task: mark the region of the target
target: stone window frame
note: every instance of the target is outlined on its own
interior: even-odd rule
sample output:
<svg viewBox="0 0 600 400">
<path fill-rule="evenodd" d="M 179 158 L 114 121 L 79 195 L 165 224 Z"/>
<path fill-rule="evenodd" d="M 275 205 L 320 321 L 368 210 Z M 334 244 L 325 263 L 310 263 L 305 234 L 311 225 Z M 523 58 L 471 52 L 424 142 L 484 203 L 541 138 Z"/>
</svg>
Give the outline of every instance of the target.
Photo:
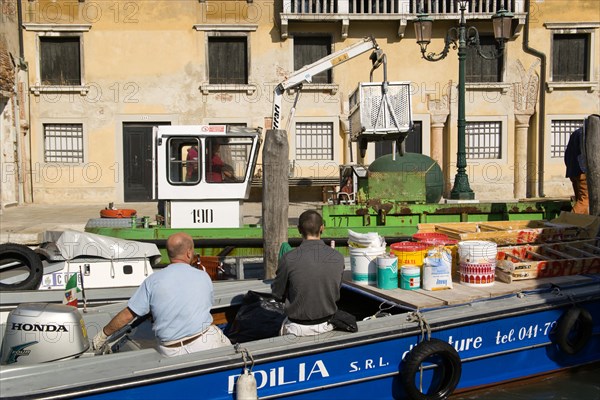
<svg viewBox="0 0 600 400">
<path fill-rule="evenodd" d="M 596 67 L 595 62 L 597 55 L 597 36 L 596 32 L 600 26 L 600 22 L 548 22 L 543 25 L 549 31 L 551 36 L 550 45 L 551 48 L 549 53 L 552 57 L 553 51 L 552 47 L 554 34 L 580 34 L 585 33 L 590 35 L 589 50 L 590 48 L 588 71 L 590 71 L 590 81 L 576 82 L 554 82 L 552 79 L 552 67 L 549 68 L 549 78 L 546 84 L 546 90 L 551 93 L 556 89 L 565 89 L 572 90 L 585 89 L 591 93 L 598 89 L 599 82 L 591 80 L 594 78 L 593 72 Z M 551 66 L 552 60 L 549 63 Z"/>
<path fill-rule="evenodd" d="M 246 94 L 251 95 L 257 90 L 256 84 L 252 84 L 251 41 L 251 33 L 256 31 L 259 25 L 251 24 L 197 24 L 193 27 L 196 31 L 205 32 L 205 47 L 204 51 L 205 55 L 209 55 L 209 38 L 217 36 L 246 37 L 247 41 L 247 60 L 248 80 L 248 84 L 210 84 L 209 80 L 208 61 L 205 64 L 206 72 L 205 70 L 206 81 L 201 84 L 199 88 L 203 95 L 207 95 L 212 92 L 246 92 Z"/>
<path fill-rule="evenodd" d="M 88 32 L 91 28 L 91 24 L 73 24 L 69 25 L 61 24 L 23 24 L 24 30 L 37 33 L 35 43 L 36 47 L 35 68 L 35 84 L 30 87 L 30 91 L 38 97 L 41 93 L 68 93 L 79 94 L 84 97 L 89 92 L 90 88 L 86 83 L 85 76 L 84 51 L 84 33 Z M 41 37 L 78 37 L 80 49 L 80 69 L 81 81 L 80 85 L 72 85 L 68 86 L 58 85 L 46 85 L 42 84 L 41 75 Z"/>
<path fill-rule="evenodd" d="M 488 162 L 495 162 L 501 165 L 508 165 L 511 159 L 513 152 L 508 146 L 509 125 L 508 116 L 504 115 L 497 115 L 493 116 L 466 116 L 466 124 L 473 123 L 498 122 L 501 124 L 500 131 L 500 158 L 486 159 L 488 158 L 469 158 L 467 149 L 467 161 L 468 165 L 476 166 L 477 165 L 482 165 Z M 465 143 L 467 147 L 469 145 Z"/>
</svg>

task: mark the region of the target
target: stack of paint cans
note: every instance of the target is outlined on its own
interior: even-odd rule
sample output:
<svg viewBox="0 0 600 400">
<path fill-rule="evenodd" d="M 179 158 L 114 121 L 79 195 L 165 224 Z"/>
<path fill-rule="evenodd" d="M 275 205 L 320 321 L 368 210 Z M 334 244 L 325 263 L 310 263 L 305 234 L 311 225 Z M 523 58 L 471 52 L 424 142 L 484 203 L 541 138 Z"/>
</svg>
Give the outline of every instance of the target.
<svg viewBox="0 0 600 400">
<path fill-rule="evenodd" d="M 350 257 L 350 261 L 352 276 L 352 281 L 357 284 L 364 285 L 377 285 L 378 257 L 385 255 L 386 251 L 385 239 L 374 232 L 364 233 L 358 233 L 348 229 L 349 235 L 348 241 Z"/>
<path fill-rule="evenodd" d="M 421 243 L 427 244 L 429 250 L 433 249 L 437 246 L 441 245 L 448 249 L 450 253 L 451 257 L 452 273 L 457 280 L 459 276 L 458 269 L 458 256 L 457 252 L 458 244 L 458 240 L 449 238 L 446 234 L 441 233 L 437 232 L 421 232 L 413 235 L 413 239 Z"/>
<path fill-rule="evenodd" d="M 422 243 L 405 241 L 391 244 L 390 247 L 392 253 L 398 257 L 399 273 L 399 287 L 408 290 L 415 290 L 421 288 L 421 270 L 424 258 L 426 254 L 427 245 Z"/>
<path fill-rule="evenodd" d="M 459 242 L 458 247 L 458 252 L 460 260 L 460 281 L 462 285 L 479 287 L 492 286 L 495 280 L 495 271 L 497 255 L 497 244 L 489 241 L 473 240 Z"/>
</svg>

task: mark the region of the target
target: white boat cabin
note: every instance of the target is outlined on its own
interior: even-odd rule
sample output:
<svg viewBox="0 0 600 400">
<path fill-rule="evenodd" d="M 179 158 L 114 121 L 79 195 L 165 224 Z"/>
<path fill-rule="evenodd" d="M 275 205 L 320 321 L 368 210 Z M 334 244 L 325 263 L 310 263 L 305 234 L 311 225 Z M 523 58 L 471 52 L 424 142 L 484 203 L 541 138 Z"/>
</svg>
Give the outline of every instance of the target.
<svg viewBox="0 0 600 400">
<path fill-rule="evenodd" d="M 164 203 L 165 226 L 169 228 L 200 228 L 241 227 L 241 203 L 250 195 L 250 186 L 256 163 L 260 141 L 260 132 L 255 129 L 235 127 L 228 127 L 224 125 L 193 125 L 189 126 L 154 126 L 153 137 L 155 145 L 153 180 L 154 198 Z"/>
</svg>

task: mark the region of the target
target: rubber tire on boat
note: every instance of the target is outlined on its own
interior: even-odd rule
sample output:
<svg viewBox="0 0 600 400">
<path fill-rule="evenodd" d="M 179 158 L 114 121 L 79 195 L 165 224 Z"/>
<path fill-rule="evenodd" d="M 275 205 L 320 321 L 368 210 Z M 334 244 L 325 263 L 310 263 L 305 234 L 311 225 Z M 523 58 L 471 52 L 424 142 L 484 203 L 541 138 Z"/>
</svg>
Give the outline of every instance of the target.
<svg viewBox="0 0 600 400">
<path fill-rule="evenodd" d="M 428 341 L 424 341 L 420 343 L 409 352 L 402 363 L 400 378 L 405 391 L 410 399 L 419 400 L 437 400 L 446 399 L 454 390 L 458 384 L 461 376 L 462 369 L 460 357 L 455 349 L 449 344 L 443 341 L 433 338 Z M 425 394 L 421 392 L 415 383 L 416 376 L 419 372 L 421 364 L 426 360 L 435 356 L 440 358 L 439 368 L 441 366 L 441 378 L 435 392 L 430 394 Z"/>
<path fill-rule="evenodd" d="M 591 314 L 585 309 L 577 306 L 573 306 L 562 315 L 558 320 L 556 329 L 555 340 L 561 350 L 570 355 L 575 354 L 582 350 L 591 338 L 593 331 L 593 322 Z"/>
<path fill-rule="evenodd" d="M 0 282 L 0 290 L 5 291 L 30 290 L 34 290 L 39 288 L 43 275 L 43 266 L 40 257 L 32 250 L 28 247 L 24 245 L 13 243 L 6 243 L 4 244 L 0 244 L 0 260 L 7 260 L 14 259 L 19 261 L 25 265 L 29 270 L 29 276 L 23 281 L 12 284 L 5 284 Z"/>
</svg>

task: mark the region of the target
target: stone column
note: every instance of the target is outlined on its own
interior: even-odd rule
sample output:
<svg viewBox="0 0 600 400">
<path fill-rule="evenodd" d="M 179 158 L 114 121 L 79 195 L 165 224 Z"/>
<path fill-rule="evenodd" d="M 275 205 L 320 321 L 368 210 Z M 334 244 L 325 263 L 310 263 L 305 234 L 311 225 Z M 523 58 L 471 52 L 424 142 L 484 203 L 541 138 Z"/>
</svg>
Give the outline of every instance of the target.
<svg viewBox="0 0 600 400">
<path fill-rule="evenodd" d="M 431 133 L 430 137 L 431 149 L 430 148 L 431 157 L 442 167 L 444 166 L 443 161 L 443 131 L 448 114 L 431 114 Z"/>
<path fill-rule="evenodd" d="M 528 113 L 526 114 L 515 114 L 515 122 L 514 165 L 514 182 L 513 193 L 515 199 L 522 199 L 527 197 L 527 179 L 528 173 L 527 157 L 529 121 L 532 114 Z"/>
<path fill-rule="evenodd" d="M 449 178 L 448 168 L 449 162 L 444 163 L 444 142 L 443 131 L 450 111 L 449 108 L 449 95 L 443 95 L 439 98 L 432 94 L 428 94 L 427 99 L 428 108 L 430 112 L 431 118 L 430 147 L 430 155 L 439 165 L 443 172 L 445 183 L 444 192 L 446 192 L 448 188 Z"/>
<path fill-rule="evenodd" d="M 518 59 L 512 68 L 516 69 L 517 75 L 520 79 L 513 83 L 513 93 L 515 124 L 514 151 L 514 177 L 513 192 L 514 198 L 519 199 L 526 198 L 527 194 L 528 176 L 535 176 L 533 163 L 528 163 L 529 159 L 535 160 L 535 149 L 528 149 L 529 122 L 531 117 L 535 112 L 539 88 L 539 76 L 534 69 L 540 64 L 538 59 L 527 71 Z"/>
</svg>

